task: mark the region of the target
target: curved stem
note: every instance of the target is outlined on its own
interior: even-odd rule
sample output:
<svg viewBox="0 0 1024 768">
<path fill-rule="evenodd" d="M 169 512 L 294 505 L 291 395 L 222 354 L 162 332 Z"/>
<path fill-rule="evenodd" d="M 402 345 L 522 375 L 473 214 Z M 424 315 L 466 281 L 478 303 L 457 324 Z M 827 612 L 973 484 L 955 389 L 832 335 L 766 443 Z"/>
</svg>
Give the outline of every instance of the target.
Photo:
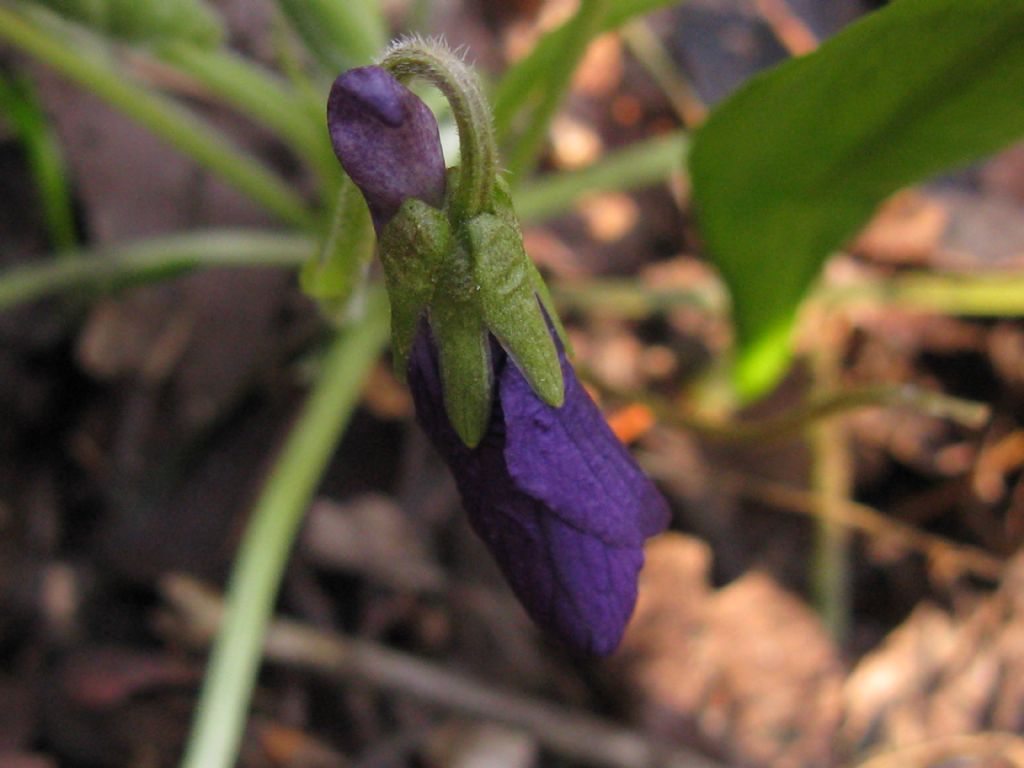
<svg viewBox="0 0 1024 768">
<path fill-rule="evenodd" d="M 398 42 L 389 50 L 381 61 L 381 65 L 399 79 L 423 78 L 440 90 L 449 102 L 457 124 L 460 143 L 460 170 L 456 189 L 452 197 L 451 216 L 454 221 L 464 221 L 491 209 L 493 192 L 497 170 L 497 152 L 491 113 L 475 73 L 456 55 L 442 44 L 415 38 Z"/>
<path fill-rule="evenodd" d="M 357 401 L 365 377 L 388 337 L 387 303 L 381 289 L 371 294 L 365 317 L 340 334 L 324 360 L 320 376 L 288 438 L 258 500 L 242 540 L 230 580 L 225 619 L 216 640 L 196 712 L 196 717 L 183 762 L 183 768 L 228 768 L 235 764 L 252 692 L 258 672 L 263 642 L 287 561 L 303 515 Z"/>
</svg>

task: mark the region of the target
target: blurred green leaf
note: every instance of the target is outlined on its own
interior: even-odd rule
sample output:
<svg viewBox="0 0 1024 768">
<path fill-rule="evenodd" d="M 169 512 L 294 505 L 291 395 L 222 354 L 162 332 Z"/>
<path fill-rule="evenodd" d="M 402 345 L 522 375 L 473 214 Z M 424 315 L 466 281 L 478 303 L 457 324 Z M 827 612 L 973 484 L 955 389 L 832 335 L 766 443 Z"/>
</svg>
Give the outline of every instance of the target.
<svg viewBox="0 0 1024 768">
<path fill-rule="evenodd" d="M 136 83 L 124 74 L 122 63 L 103 39 L 80 25 L 67 22 L 55 15 L 29 3 L 19 3 L 16 11 L 0 3 L 0 39 L 34 57 L 96 95 L 238 189 L 284 221 L 301 226 L 311 225 L 312 219 L 304 199 L 280 176 L 242 151 L 221 132 L 176 101 Z"/>
<path fill-rule="evenodd" d="M 579 169 L 548 174 L 526 181 L 514 191 L 514 201 L 519 218 L 525 222 L 543 221 L 566 212 L 589 196 L 611 191 L 627 191 L 653 185 L 666 180 L 675 172 L 681 173 L 678 163 L 679 157 L 689 150 L 689 138 L 685 132 L 679 131 L 637 142 L 606 154 L 592 165 Z"/>
<path fill-rule="evenodd" d="M 332 76 L 352 67 L 369 64 L 383 49 L 387 42 L 388 30 L 378 0 L 278 0 L 278 5 L 305 44 Z"/>
<path fill-rule="evenodd" d="M 532 108 L 544 99 L 544 95 L 553 84 L 552 74 L 557 72 L 556 66 L 566 51 L 573 49 L 573 42 L 580 31 L 580 15 L 575 15 L 567 21 L 543 37 L 528 55 L 508 70 L 503 77 L 493 96 L 496 134 L 500 140 L 505 140 L 514 120 L 523 110 Z M 613 30 L 635 17 L 681 2 L 681 0 L 615 0 L 602 14 L 595 29 L 587 31 L 599 33 Z"/>
<path fill-rule="evenodd" d="M 737 334 L 736 385 L 748 399 L 765 392 L 784 372 L 790 356 L 790 332 L 798 306 L 818 275 L 827 256 L 857 232 L 884 198 L 903 186 L 998 150 L 1024 132 L 1024 2 L 1017 0 L 900 0 L 846 28 L 814 53 L 759 75 L 719 107 L 696 135 L 689 162 L 697 217 L 708 250 L 730 288 Z"/>
<path fill-rule="evenodd" d="M 545 141 L 550 123 L 570 85 L 572 77 L 590 42 L 601 30 L 603 21 L 612 5 L 611 0 L 589 0 L 580 5 L 573 17 L 558 30 L 560 44 L 546 59 L 544 77 L 538 79 L 538 87 L 523 128 L 509 144 L 506 154 L 507 165 L 513 184 L 533 168 Z"/>
<path fill-rule="evenodd" d="M 59 141 L 36 99 L 30 83 L 23 78 L 12 82 L 0 76 L 0 118 L 5 118 L 17 135 L 25 150 L 30 172 L 40 201 L 51 245 L 56 251 L 63 252 L 76 247 L 76 238 L 73 210 L 66 177 L 64 159 Z"/>
<path fill-rule="evenodd" d="M 219 15 L 203 0 L 31 0 L 113 37 L 132 42 L 153 42 L 177 39 L 208 47 L 216 47 L 223 40 L 224 32 Z"/>
<path fill-rule="evenodd" d="M 324 123 L 322 94 L 313 106 L 299 89 L 276 73 L 229 50 L 206 50 L 187 43 L 174 42 L 160 46 L 156 51 L 161 59 L 199 82 L 220 100 L 261 123 L 276 133 L 298 157 L 303 158 L 320 178 L 322 187 L 333 192 L 340 182 L 340 173 Z"/>
</svg>

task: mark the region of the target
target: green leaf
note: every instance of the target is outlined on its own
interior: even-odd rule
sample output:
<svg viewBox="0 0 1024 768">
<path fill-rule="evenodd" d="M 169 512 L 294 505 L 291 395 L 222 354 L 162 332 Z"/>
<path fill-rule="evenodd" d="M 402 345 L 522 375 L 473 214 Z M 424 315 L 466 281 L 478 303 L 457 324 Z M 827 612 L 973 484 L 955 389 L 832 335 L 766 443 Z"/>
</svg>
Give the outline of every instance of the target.
<svg viewBox="0 0 1024 768">
<path fill-rule="evenodd" d="M 744 397 L 756 397 L 777 381 L 788 365 L 790 333 L 798 305 L 817 277 L 827 256 L 856 233 L 883 199 L 901 187 L 991 153 L 1024 133 L 1024 0 L 899 0 L 842 31 L 811 55 L 790 61 L 755 78 L 718 108 L 696 136 L 689 162 L 696 214 L 709 254 L 721 271 L 732 294 L 738 345 L 736 384 Z"/>
<path fill-rule="evenodd" d="M 494 106 L 495 128 L 500 140 L 504 139 L 515 117 L 521 110 L 535 106 L 552 86 L 558 86 L 560 82 L 556 65 L 578 42 L 575 38 L 581 33 L 579 16 L 574 16 L 541 39 L 529 54 L 506 72 L 494 95 Z M 588 38 L 595 32 L 607 32 L 615 29 L 633 18 L 679 2 L 681 0 L 619 0 L 609 4 L 607 11 L 601 14 L 596 30 L 585 30 Z M 570 64 L 574 69 L 575 59 L 570 59 Z"/>
<path fill-rule="evenodd" d="M 74 217 L 63 154 L 59 140 L 49 124 L 36 98 L 30 82 L 22 78 L 9 81 L 0 76 L 0 118 L 8 121 L 23 145 L 49 234 L 51 246 L 58 251 L 68 251 L 76 246 L 76 237 Z"/>
<path fill-rule="evenodd" d="M 366 65 L 380 53 L 387 41 L 388 30 L 377 0 L 278 0 L 278 5 L 305 44 L 332 76 L 351 67 Z"/>
<path fill-rule="evenodd" d="M 283 220 L 301 226 L 309 226 L 312 221 L 306 202 L 284 179 L 242 151 L 221 132 L 176 101 L 148 88 L 142 87 L 126 76 L 123 65 L 115 55 L 115 50 L 99 36 L 79 25 L 67 22 L 48 11 L 27 3 L 16 12 L 0 2 L 0 39 L 36 58 L 139 123 L 178 150 L 186 154 Z"/>
<path fill-rule="evenodd" d="M 157 41 L 182 40 L 206 47 L 215 47 L 223 41 L 224 33 L 221 18 L 204 0 L 32 0 L 37 3 L 113 37 L 133 43 L 145 43 Z"/>
<path fill-rule="evenodd" d="M 530 223 L 549 219 L 569 211 L 588 196 L 611 191 L 629 191 L 665 181 L 674 173 L 680 173 L 679 160 L 689 149 L 689 137 L 684 131 L 678 131 L 649 138 L 609 152 L 591 165 L 577 170 L 555 172 L 536 177 L 518 186 L 514 193 L 515 209 L 522 221 Z"/>
</svg>

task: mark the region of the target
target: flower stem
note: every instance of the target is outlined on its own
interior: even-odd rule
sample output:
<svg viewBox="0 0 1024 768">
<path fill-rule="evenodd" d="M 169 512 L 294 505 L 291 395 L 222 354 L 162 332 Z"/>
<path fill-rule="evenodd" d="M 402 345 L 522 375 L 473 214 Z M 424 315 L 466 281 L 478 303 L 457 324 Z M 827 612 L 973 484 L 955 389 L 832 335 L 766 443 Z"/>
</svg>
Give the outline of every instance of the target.
<svg viewBox="0 0 1024 768">
<path fill-rule="evenodd" d="M 440 90 L 449 102 L 457 125 L 460 143 L 460 170 L 456 189 L 452 197 L 451 216 L 453 221 L 466 221 L 491 208 L 497 168 L 497 152 L 490 109 L 484 96 L 477 76 L 459 57 L 442 44 L 414 38 L 399 42 L 386 53 L 380 64 L 400 81 L 417 77 L 425 79 Z"/>
<path fill-rule="evenodd" d="M 377 290 L 368 299 L 366 315 L 339 335 L 324 359 L 320 376 L 288 438 L 255 507 L 241 543 L 229 584 L 226 615 L 213 649 L 182 767 L 187 768 L 228 768 L 235 764 L 252 692 L 258 672 L 263 641 L 292 545 L 305 511 L 355 405 L 363 382 L 388 337 L 387 304 L 383 291 Z"/>
<path fill-rule="evenodd" d="M 55 16 L 53 25 L 32 23 L 22 14 L 0 5 L 0 38 L 31 55 L 93 92 L 99 97 L 230 183 L 284 221 L 301 226 L 311 224 L 311 217 L 303 200 L 281 179 L 263 166 L 248 158 L 214 129 L 176 103 L 150 90 L 138 86 L 121 75 L 107 56 L 101 54 L 107 48 L 98 37 L 82 29 L 75 28 L 82 36 L 95 42 L 97 50 L 86 52 L 66 35 L 59 34 Z"/>
</svg>

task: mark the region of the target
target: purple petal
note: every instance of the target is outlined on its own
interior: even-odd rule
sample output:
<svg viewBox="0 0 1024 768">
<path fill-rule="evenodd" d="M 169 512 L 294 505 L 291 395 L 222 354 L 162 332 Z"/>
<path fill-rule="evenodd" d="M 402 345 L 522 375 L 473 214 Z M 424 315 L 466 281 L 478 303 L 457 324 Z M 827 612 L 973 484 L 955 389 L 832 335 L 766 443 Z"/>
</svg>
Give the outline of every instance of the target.
<svg viewBox="0 0 1024 768">
<path fill-rule="evenodd" d="M 563 372 L 566 376 L 566 404 L 555 410 L 538 400 L 513 363 L 496 345 L 494 357 L 500 392 L 488 431 L 475 450 L 463 445 L 446 419 L 435 349 L 427 333 L 420 333 L 410 359 L 409 379 L 419 421 L 453 472 L 473 528 L 492 552 L 510 585 L 533 620 L 577 650 L 600 655 L 611 653 L 617 646 L 635 605 L 637 577 L 643 562 L 642 540 L 667 526 L 668 512 L 665 502 L 612 433 L 562 355 Z M 538 478 L 526 478 L 526 473 L 539 471 L 533 461 L 523 461 L 520 454 L 529 453 L 531 439 L 539 462 L 546 455 L 557 467 L 542 469 Z M 601 492 L 592 498 L 581 498 L 599 486 Z M 555 484 L 554 472 L 563 473 Z"/>
<path fill-rule="evenodd" d="M 406 198 L 415 197 L 437 207 L 443 204 L 445 185 L 445 169 L 436 120 L 427 105 L 382 68 L 371 66 L 346 71 L 335 80 L 328 99 L 327 120 L 334 151 L 345 170 L 362 192 L 367 201 L 378 232 L 397 211 Z"/>
<path fill-rule="evenodd" d="M 565 386 L 565 403 L 556 409 L 538 399 L 516 365 L 505 366 L 499 388 L 502 408 L 507 429 L 505 456 L 509 471 L 518 487 L 543 502 L 566 523 L 600 538 L 610 544 L 639 546 L 645 538 L 665 530 L 669 520 L 669 512 L 666 502 L 611 430 L 603 416 L 577 378 L 561 349 L 560 358 Z"/>
</svg>

